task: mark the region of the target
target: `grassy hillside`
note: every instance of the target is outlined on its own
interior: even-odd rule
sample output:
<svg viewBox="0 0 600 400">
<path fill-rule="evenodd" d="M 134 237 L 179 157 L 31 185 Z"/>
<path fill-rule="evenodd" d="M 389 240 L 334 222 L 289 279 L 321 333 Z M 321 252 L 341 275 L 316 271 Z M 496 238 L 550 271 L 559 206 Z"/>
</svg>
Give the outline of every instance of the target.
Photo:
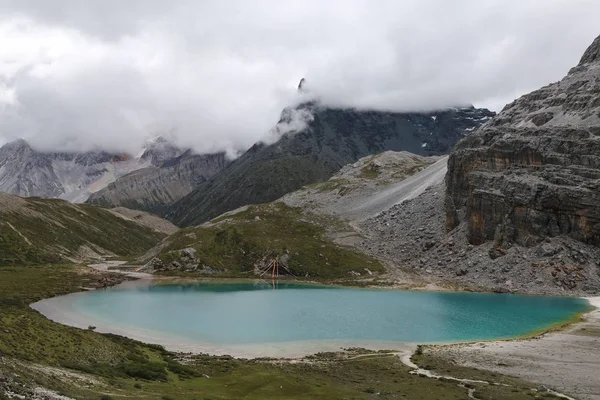
<svg viewBox="0 0 600 400">
<path fill-rule="evenodd" d="M 158 256 L 163 263 L 168 264 L 174 261 L 181 263 L 185 257 L 183 249 L 192 248 L 196 250 L 194 264 L 208 267 L 231 274 L 252 273 L 256 265 L 266 265 L 273 257 L 281 257 L 296 276 L 328 278 L 348 277 L 350 271 L 365 273 L 365 267 L 373 272 L 383 272 L 383 266 L 376 260 L 349 248 L 336 245 L 327 237 L 324 225 L 338 222 L 313 219 L 296 208 L 286 206 L 281 202 L 261 205 L 252 205 L 245 210 L 234 214 L 221 216 L 205 226 L 184 229 L 169 238 L 168 243 Z"/>
<path fill-rule="evenodd" d="M 148 227 L 144 219 L 137 220 L 123 217 L 114 212 L 90 205 L 75 205 L 62 200 L 30 198 L 26 199 L 10 195 L 0 194 L 0 265 L 13 265 L 59 263 L 92 256 L 103 255 L 131 256 L 143 253 L 164 238 L 166 234 L 158 230 Z"/>
</svg>

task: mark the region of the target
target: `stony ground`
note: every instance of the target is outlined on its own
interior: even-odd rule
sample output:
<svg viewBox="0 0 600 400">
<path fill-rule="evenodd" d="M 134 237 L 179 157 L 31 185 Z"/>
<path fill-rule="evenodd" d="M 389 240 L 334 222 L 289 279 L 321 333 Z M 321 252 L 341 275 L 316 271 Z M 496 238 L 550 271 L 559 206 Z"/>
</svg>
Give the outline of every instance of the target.
<svg viewBox="0 0 600 400">
<path fill-rule="evenodd" d="M 468 243 L 465 223 L 450 233 L 446 233 L 445 198 L 445 187 L 442 181 L 444 170 L 432 163 L 438 160 L 401 153 L 386 152 L 378 156 L 365 158 L 345 167 L 329 181 L 309 186 L 281 198 L 287 205 L 304 208 L 305 212 L 337 218 L 346 223 L 338 226 L 330 225 L 329 234 L 340 244 L 354 247 L 385 262 L 389 271 L 389 278 L 394 284 L 413 286 L 445 287 L 510 292 L 561 295 L 592 295 L 600 293 L 600 248 L 585 245 L 567 237 L 548 238 L 531 247 L 514 246 L 506 250 L 495 250 L 490 242 L 476 247 Z M 387 200 L 378 202 L 374 207 L 367 207 L 373 198 Z M 424 181 L 424 186 L 409 184 L 420 180 Z"/>
<path fill-rule="evenodd" d="M 281 200 L 289 206 L 300 207 L 322 214 L 334 216 L 351 221 L 361 221 L 369 218 L 403 200 L 417 196 L 430 184 L 441 182 L 445 173 L 445 165 L 442 161 L 434 169 L 432 164 L 447 158 L 441 157 L 425 157 L 405 152 L 396 152 L 388 151 L 377 155 L 365 157 L 353 164 L 346 165 L 328 181 L 307 186 L 302 189 L 284 196 Z"/>
<path fill-rule="evenodd" d="M 600 249 L 564 237 L 550 238 L 530 248 L 514 246 L 504 254 L 493 249 L 491 243 L 475 246 L 468 244 L 462 225 L 449 234 L 445 233 L 444 198 L 444 185 L 440 184 L 429 188 L 417 198 L 409 200 L 357 225 L 365 240 L 353 242 L 357 247 L 368 253 L 384 259 L 392 267 L 391 276 L 402 275 L 403 270 L 416 273 L 428 281 L 439 283 L 456 283 L 463 286 L 505 292 L 574 295 L 594 294 L 600 292 Z"/>
<path fill-rule="evenodd" d="M 579 400 L 600 400 L 600 381 L 598 372 L 600 368 L 600 309 L 585 316 L 584 322 L 573 326 L 564 331 L 550 333 L 533 340 L 490 342 L 461 345 L 433 346 L 427 348 L 426 352 L 445 359 L 455 365 L 469 366 L 518 377 L 539 383 L 546 387 L 569 393 Z M 596 298 L 592 301 L 600 307 L 600 299 Z"/>
</svg>

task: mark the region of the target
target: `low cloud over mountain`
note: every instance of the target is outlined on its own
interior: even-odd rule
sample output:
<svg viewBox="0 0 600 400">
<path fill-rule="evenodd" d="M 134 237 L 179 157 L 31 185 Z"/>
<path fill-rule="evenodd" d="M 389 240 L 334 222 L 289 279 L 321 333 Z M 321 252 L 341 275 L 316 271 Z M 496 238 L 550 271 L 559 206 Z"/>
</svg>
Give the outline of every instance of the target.
<svg viewBox="0 0 600 400">
<path fill-rule="evenodd" d="M 0 144 L 22 136 L 40 149 L 136 151 L 149 135 L 173 131 L 179 145 L 204 152 L 243 150 L 268 134 L 283 108 L 306 99 L 295 90 L 300 79 L 306 77 L 306 89 L 327 105 L 394 111 L 419 111 L 474 103 L 498 110 L 504 103 L 547 82 L 560 79 L 595 36 L 600 5 L 596 0 L 454 1 L 431 0 L 379 1 L 375 7 L 370 1 L 360 0 L 323 2 L 313 1 L 179 1 L 173 4 L 162 1 L 70 0 L 0 0 Z"/>
</svg>

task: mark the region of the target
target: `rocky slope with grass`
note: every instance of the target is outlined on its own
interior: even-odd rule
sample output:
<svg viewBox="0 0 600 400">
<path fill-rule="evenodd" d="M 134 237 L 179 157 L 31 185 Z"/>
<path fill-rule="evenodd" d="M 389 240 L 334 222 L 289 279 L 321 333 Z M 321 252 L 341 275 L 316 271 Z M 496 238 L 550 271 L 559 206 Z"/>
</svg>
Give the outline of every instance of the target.
<svg viewBox="0 0 600 400">
<path fill-rule="evenodd" d="M 175 203 L 165 215 L 177 225 L 186 226 L 202 223 L 223 213 L 245 205 L 272 201 L 305 185 L 327 180 L 344 165 L 355 162 L 360 158 L 388 150 L 399 151 L 405 150 L 420 155 L 437 155 L 447 153 L 458 140 L 478 127 L 495 114 L 486 109 L 464 108 L 428 113 L 397 113 L 325 108 L 312 101 L 284 111 L 271 136 L 277 141 L 271 144 L 258 143 L 224 169 L 188 195 Z"/>
<path fill-rule="evenodd" d="M 121 209 L 109 210 L 90 205 L 76 205 L 63 200 L 53 199 L 26 198 L 0 193 L 0 266 L 29 264 L 31 265 L 65 263 L 108 257 L 125 257 L 137 255 L 146 251 L 171 233 L 177 230 L 171 223 L 142 212 Z"/>
<path fill-rule="evenodd" d="M 290 207 L 281 202 L 258 205 L 251 205 L 223 215 L 205 224 L 195 227 L 183 229 L 166 239 L 144 257 L 148 271 L 178 275 L 185 273 L 226 276 L 246 276 L 250 278 L 260 276 L 272 261 L 276 259 L 285 267 L 280 270 L 280 274 L 306 278 L 328 279 L 343 278 L 364 274 L 375 275 L 384 272 L 382 264 L 377 260 L 352 248 L 335 243 L 329 236 L 325 226 L 338 223 L 338 221 L 317 216 L 304 214 L 300 208 Z M 266 276 L 271 276 L 270 269 Z"/>
<path fill-rule="evenodd" d="M 166 239 L 143 258 L 148 270 L 167 274 L 189 273 L 207 275 L 222 274 L 256 276 L 275 258 L 279 258 L 296 276 L 331 279 L 381 276 L 385 271 L 378 255 L 352 246 L 364 239 L 355 222 L 385 210 L 402 199 L 417 196 L 425 189 L 424 180 L 414 175 L 427 174 L 432 170 L 440 183 L 443 178 L 445 158 L 420 156 L 406 152 L 388 152 L 366 157 L 344 167 L 328 181 L 309 185 L 272 203 L 246 206 L 224 214 L 200 226 L 184 229 Z M 413 179 L 418 185 L 405 185 Z"/>
</svg>

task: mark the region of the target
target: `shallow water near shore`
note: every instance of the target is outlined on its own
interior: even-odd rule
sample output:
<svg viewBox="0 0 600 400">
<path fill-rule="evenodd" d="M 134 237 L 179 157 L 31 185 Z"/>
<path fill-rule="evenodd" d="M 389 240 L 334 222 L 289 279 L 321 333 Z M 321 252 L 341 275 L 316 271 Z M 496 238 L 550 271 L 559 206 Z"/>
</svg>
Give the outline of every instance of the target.
<svg viewBox="0 0 600 400">
<path fill-rule="evenodd" d="M 483 340 L 513 337 L 548 328 L 589 309 L 589 303 L 582 299 L 501 294 L 422 292 L 317 286 L 292 283 L 257 282 L 156 284 L 151 282 L 137 282 L 106 289 L 64 296 L 39 302 L 34 307 L 55 321 L 77 326 L 87 323 L 97 325 L 100 331 L 117 333 L 148 341 L 159 338 L 162 345 L 169 340 L 190 343 L 199 342 L 225 351 L 229 347 L 269 344 L 283 348 L 287 342 L 297 347 L 303 343 L 343 343 L 347 344 L 386 343 L 429 343 Z"/>
</svg>

